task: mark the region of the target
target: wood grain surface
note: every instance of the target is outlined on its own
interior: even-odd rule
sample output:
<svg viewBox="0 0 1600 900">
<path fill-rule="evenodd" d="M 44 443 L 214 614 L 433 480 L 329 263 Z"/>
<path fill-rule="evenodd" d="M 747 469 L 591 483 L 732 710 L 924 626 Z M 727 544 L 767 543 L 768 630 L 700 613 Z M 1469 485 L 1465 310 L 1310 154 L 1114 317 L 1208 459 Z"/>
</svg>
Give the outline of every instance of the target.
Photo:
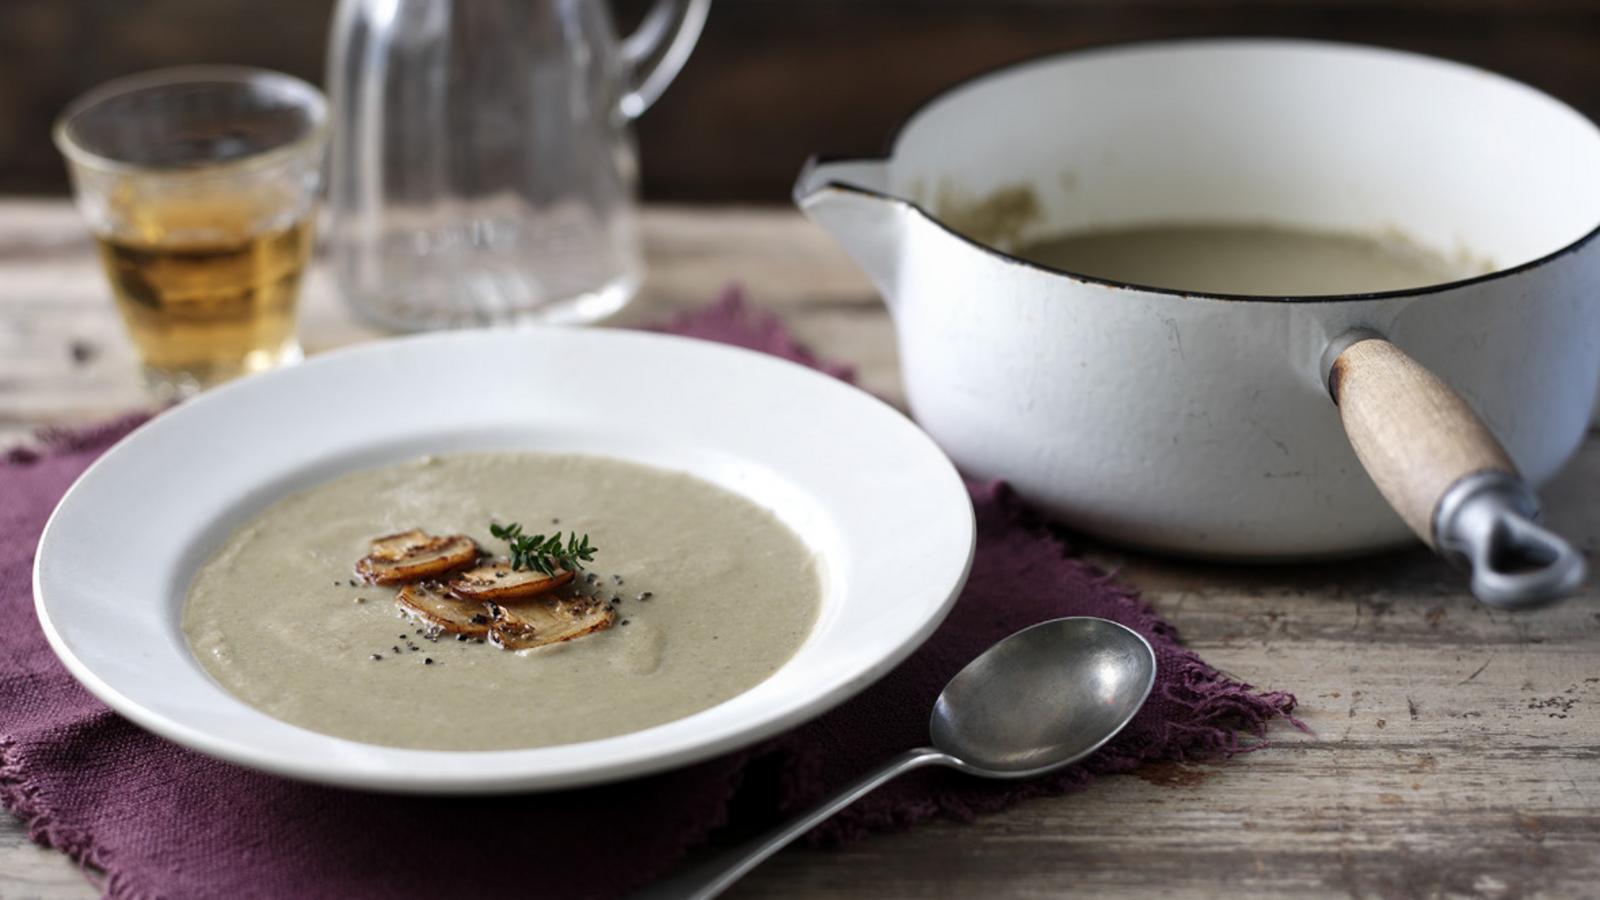
<svg viewBox="0 0 1600 900">
<path fill-rule="evenodd" d="M 1600 608 L 1593 588 L 1559 608 L 1526 616 L 1490 611 L 1467 596 L 1461 575 L 1421 549 L 1333 564 L 1246 568 L 1171 562 L 1079 541 L 1084 553 L 1138 587 L 1208 661 L 1259 686 L 1296 692 L 1310 735 L 1278 727 L 1271 748 L 1227 761 L 1165 764 L 1101 780 L 1076 796 L 1035 801 L 973 823 L 937 823 L 834 850 L 792 848 L 736 888 L 735 897 L 855 898 L 1234 897 L 1528 898 L 1597 896 L 1600 883 Z M 826 236 L 787 210 L 655 208 L 644 218 L 651 274 L 630 319 L 655 319 L 704 302 L 729 278 L 744 281 L 755 304 L 779 311 L 802 337 L 829 357 L 856 362 L 866 387 L 900 399 L 891 326 L 865 281 Z M 88 421 L 139 403 L 129 355 L 79 219 L 64 203 L 0 203 L 0 442 L 22 436 L 38 424 Z M 20 825 L 0 814 L 0 898 L 93 897 L 94 886 L 64 856 L 29 845 Z M 1570 467 L 1544 493 L 1549 519 L 1591 555 L 1600 548 L 1600 437 L 1592 435 Z M 342 312 L 320 271 L 309 283 L 302 331 L 312 352 L 376 336 Z"/>
<path fill-rule="evenodd" d="M 1385 498 L 1417 536 L 1432 546 L 1434 513 L 1446 490 L 1469 474 L 1490 471 L 1517 473 L 1513 462 L 1469 405 L 1439 378 L 1387 340 L 1369 337 L 1346 348 L 1333 363 L 1328 381 L 1346 433 L 1358 458 Z"/>
</svg>

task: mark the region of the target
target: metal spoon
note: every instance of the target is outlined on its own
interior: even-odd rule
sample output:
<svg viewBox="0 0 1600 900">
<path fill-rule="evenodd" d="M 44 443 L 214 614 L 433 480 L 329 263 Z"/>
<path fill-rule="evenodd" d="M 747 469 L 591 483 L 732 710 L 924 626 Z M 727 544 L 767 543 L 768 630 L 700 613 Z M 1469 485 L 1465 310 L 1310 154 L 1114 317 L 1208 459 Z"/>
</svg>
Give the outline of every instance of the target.
<svg viewBox="0 0 1600 900">
<path fill-rule="evenodd" d="M 938 764 L 985 778 L 1018 779 L 1041 775 L 1081 760 L 1115 736 L 1141 708 L 1154 684 L 1157 663 L 1151 647 L 1140 635 L 1117 623 L 1091 616 L 1051 620 L 1017 632 L 995 644 L 954 676 L 937 699 L 929 724 L 932 746 L 909 750 L 774 830 L 647 888 L 640 898 L 711 898 L 721 893 L 776 851 L 884 783 L 910 770 Z"/>
</svg>

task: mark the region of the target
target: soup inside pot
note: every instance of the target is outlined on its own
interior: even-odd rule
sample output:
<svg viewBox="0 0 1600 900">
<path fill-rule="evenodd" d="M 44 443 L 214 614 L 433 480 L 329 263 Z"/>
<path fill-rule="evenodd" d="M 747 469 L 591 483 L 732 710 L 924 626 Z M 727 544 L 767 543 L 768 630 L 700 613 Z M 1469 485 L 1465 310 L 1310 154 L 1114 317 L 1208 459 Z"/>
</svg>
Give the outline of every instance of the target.
<svg viewBox="0 0 1600 900">
<path fill-rule="evenodd" d="M 1453 281 L 1491 270 L 1487 264 L 1463 258 L 1451 258 L 1425 248 L 1398 234 L 1370 235 L 1258 225 L 1216 224 L 1164 225 L 1066 233 L 1026 243 L 1013 250 L 1013 255 L 1066 272 L 1147 287 L 1215 293 L 1272 296 L 1304 296 L 1369 293 L 1414 288 Z"/>
</svg>

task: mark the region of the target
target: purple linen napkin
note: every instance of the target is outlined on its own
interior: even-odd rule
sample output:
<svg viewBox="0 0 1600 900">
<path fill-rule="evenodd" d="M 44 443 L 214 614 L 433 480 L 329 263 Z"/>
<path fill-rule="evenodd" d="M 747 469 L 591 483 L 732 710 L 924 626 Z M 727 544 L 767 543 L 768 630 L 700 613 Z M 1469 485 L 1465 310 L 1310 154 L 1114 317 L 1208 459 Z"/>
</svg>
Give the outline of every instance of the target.
<svg viewBox="0 0 1600 900">
<path fill-rule="evenodd" d="M 1292 695 L 1260 692 L 1224 676 L 1178 645 L 1176 632 L 1126 588 L 1077 558 L 1001 484 L 969 484 L 978 517 L 977 553 L 969 585 L 944 624 L 923 647 L 885 678 L 836 710 L 769 742 L 679 770 L 619 784 L 559 793 L 489 798 L 413 798 L 370 794 L 291 782 L 194 754 L 125 722 L 78 686 L 50 652 L 33 614 L 30 571 L 36 539 L 55 502 L 82 470 L 140 419 L 131 418 L 86 431 L 46 433 L 40 451 L 14 450 L 0 462 L 0 613 L 9 627 L 0 632 L 0 802 L 27 822 L 32 837 L 104 872 L 104 889 L 112 897 L 614 897 L 663 873 L 720 827 L 748 827 L 800 807 L 895 752 L 926 742 L 926 715 L 943 682 L 988 645 L 1027 624 L 1067 615 L 1100 615 L 1143 633 L 1156 650 L 1160 675 L 1146 708 L 1118 738 L 1083 764 L 1056 776 L 1021 784 L 985 782 L 936 769 L 913 773 L 875 792 L 814 832 L 813 841 L 846 841 L 869 829 L 904 827 L 939 814 L 963 820 L 1033 796 L 1081 789 L 1095 774 L 1127 771 L 1146 761 L 1190 759 L 1247 750 L 1240 733 L 1262 735 L 1269 720 L 1293 711 Z M 735 290 L 704 310 L 683 316 L 663 330 L 769 351 L 848 378 L 848 369 L 826 366 L 798 345 L 774 317 L 750 310 Z"/>
</svg>

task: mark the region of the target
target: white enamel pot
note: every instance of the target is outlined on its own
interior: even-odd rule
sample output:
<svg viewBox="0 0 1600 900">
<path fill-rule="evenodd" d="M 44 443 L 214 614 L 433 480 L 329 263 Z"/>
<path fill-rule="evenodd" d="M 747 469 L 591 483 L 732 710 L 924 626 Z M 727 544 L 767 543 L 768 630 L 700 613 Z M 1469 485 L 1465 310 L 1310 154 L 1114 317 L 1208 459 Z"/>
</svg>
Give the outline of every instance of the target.
<svg viewBox="0 0 1600 900">
<path fill-rule="evenodd" d="M 1184 555 L 1255 560 L 1315 558 L 1377 550 L 1418 538 L 1471 569 L 1473 591 L 1496 606 L 1528 606 L 1571 593 L 1583 579 L 1583 557 L 1537 524 L 1533 491 L 1572 455 L 1587 429 L 1600 369 L 1600 129 L 1569 107 L 1529 87 L 1481 70 L 1417 55 L 1357 46 L 1283 40 L 1201 40 L 1107 48 L 1054 56 L 985 75 L 934 99 L 903 127 L 887 160 L 809 163 L 794 191 L 801 209 L 835 234 L 881 289 L 895 321 L 908 400 L 917 419 L 969 475 L 1001 478 L 1066 524 L 1116 541 Z M 1195 222 L 1262 224 L 1359 233 L 1398 232 L 1428 248 L 1487 261 L 1486 274 L 1453 283 L 1370 295 L 1277 298 L 1188 293 L 1105 281 L 1026 262 L 1003 251 L 1033 238 L 1077 230 Z"/>
</svg>

